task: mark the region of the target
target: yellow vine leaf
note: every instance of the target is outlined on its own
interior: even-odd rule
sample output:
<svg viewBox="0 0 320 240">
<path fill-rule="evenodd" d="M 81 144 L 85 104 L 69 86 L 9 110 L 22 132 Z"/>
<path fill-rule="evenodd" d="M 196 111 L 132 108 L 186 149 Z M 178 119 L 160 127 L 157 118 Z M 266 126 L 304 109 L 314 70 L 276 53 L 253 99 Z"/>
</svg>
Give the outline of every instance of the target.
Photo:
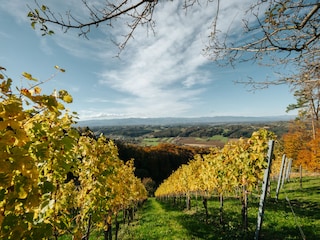
<svg viewBox="0 0 320 240">
<path fill-rule="evenodd" d="M 41 92 L 41 88 L 37 86 L 37 87 L 34 88 L 34 93 L 36 94 L 40 94 Z"/>
<path fill-rule="evenodd" d="M 72 103 L 73 99 L 71 95 L 65 90 L 60 90 L 59 93 L 59 98 L 63 100 L 64 102 L 68 103 Z"/>
<path fill-rule="evenodd" d="M 58 67 L 60 66 L 55 65 L 55 67 L 54 65 L 55 69 L 59 70 L 61 72 L 65 72 L 65 69 Z"/>
<path fill-rule="evenodd" d="M 0 88 L 1 92 L 6 93 L 8 93 L 10 90 L 11 85 L 12 81 L 11 79 L 7 79 L 9 80 L 2 81 L 1 85 L 0 83 Z"/>
<path fill-rule="evenodd" d="M 69 95 L 65 95 L 63 98 L 63 101 L 67 103 L 72 103 L 73 99 L 71 95 L 67 94 Z"/>
<path fill-rule="evenodd" d="M 60 110 L 64 110 L 65 109 L 64 105 L 59 102 L 57 105 L 57 109 Z"/>
<path fill-rule="evenodd" d="M 31 96 L 31 93 L 28 89 L 24 88 L 20 90 L 20 93 L 26 96 Z"/>
<path fill-rule="evenodd" d="M 18 198 L 20 199 L 24 199 L 27 198 L 28 194 L 23 188 L 23 186 L 20 186 L 18 194 Z"/>
<path fill-rule="evenodd" d="M 36 81 L 38 80 L 35 78 L 33 78 L 33 77 L 30 73 L 24 72 L 23 71 L 22 76 L 29 80 Z"/>
</svg>

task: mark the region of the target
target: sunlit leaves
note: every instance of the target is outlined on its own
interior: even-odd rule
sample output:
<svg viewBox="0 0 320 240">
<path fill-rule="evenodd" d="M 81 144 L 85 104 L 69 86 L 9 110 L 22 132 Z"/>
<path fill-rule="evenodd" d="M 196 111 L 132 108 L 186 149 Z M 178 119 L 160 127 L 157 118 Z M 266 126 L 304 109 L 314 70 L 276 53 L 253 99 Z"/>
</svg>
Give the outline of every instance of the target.
<svg viewBox="0 0 320 240">
<path fill-rule="evenodd" d="M 288 133 L 283 135 L 284 151 L 287 157 L 294 159 L 293 166 L 298 168 L 301 165 L 303 169 L 306 169 L 312 171 L 320 171 L 320 159 L 319 155 L 320 143 L 320 129 L 315 127 L 314 131 L 316 135 L 312 136 L 311 132 L 308 128 L 307 124 L 301 121 L 296 121 L 291 124 Z"/>
<path fill-rule="evenodd" d="M 34 94 L 38 94 L 37 95 L 41 93 L 41 88 L 37 86 L 35 87 L 34 88 Z"/>
<path fill-rule="evenodd" d="M 105 219 L 109 219 L 119 210 L 146 198 L 146 191 L 140 180 L 134 176 L 134 168 L 131 160 L 126 165 L 118 157 L 118 151 L 114 143 L 101 137 L 97 140 L 87 137 L 80 137 L 78 132 L 73 126 L 74 122 L 73 118 L 61 102 L 72 103 L 72 97 L 67 91 L 62 90 L 49 95 L 42 94 L 39 81 L 31 87 L 18 89 L 19 95 L 12 94 L 11 89 L 12 80 L 3 75 L 4 79 L 0 86 L 0 182 L 0 239 L 37 239 L 50 238 L 52 234 L 61 235 L 67 232 L 81 239 L 87 222 L 88 214 L 93 214 L 95 223 L 101 230 L 106 228 Z M 31 74 L 24 72 L 23 77 L 32 81 L 36 80 Z M 65 71 L 56 66 L 57 71 Z M 29 110 L 24 108 L 32 106 Z"/>
<path fill-rule="evenodd" d="M 42 18 L 40 16 L 40 12 L 44 13 L 45 14 L 49 9 L 47 6 L 43 5 L 39 6 L 39 9 L 30 10 L 27 16 L 30 19 L 32 28 L 35 29 L 37 24 L 41 25 L 40 26 L 40 30 L 44 33 L 42 33 L 42 36 L 47 35 L 53 35 L 54 33 L 55 32 L 47 28 L 46 21 Z"/>
<path fill-rule="evenodd" d="M 9 77 L 9 79 L 2 81 L 0 86 L 1 92 L 3 95 L 6 95 L 10 93 L 10 89 L 12 82 L 12 81 Z"/>
<path fill-rule="evenodd" d="M 268 140 L 275 138 L 274 134 L 263 129 L 253 133 L 250 139 L 240 139 L 237 141 L 231 141 L 224 146 L 221 150 L 216 149 L 212 149 L 210 153 L 202 155 L 196 155 L 194 159 L 188 165 L 184 165 L 177 170 L 164 181 L 155 192 L 155 196 L 172 195 L 183 195 L 189 192 L 197 192 L 205 195 L 209 193 L 209 195 L 214 192 L 223 193 L 223 192 L 230 193 L 239 188 L 244 187 L 250 192 L 258 183 L 262 179 L 263 171 L 266 166 L 266 155 L 268 147 Z"/>
<path fill-rule="evenodd" d="M 28 146 L 29 138 L 23 126 L 24 121 L 29 117 L 23 110 L 21 99 L 9 94 L 10 91 L 11 81 L 8 80 L 2 87 L 2 95 L 7 97 L 0 102 L 0 156 L 0 190 L 2 195 L 0 202 L 0 224 L 1 228 L 6 230 L 0 232 L 1 239 L 21 239 L 28 234 L 27 232 L 29 227 L 27 221 L 23 220 L 27 215 L 32 221 L 34 212 L 34 208 L 38 207 L 39 201 L 37 190 L 37 182 L 38 174 L 36 166 L 32 159 L 28 153 Z M 11 225 L 12 219 L 16 222 Z"/>
<path fill-rule="evenodd" d="M 24 72 L 22 74 L 23 77 L 29 80 L 36 81 L 37 81 L 37 79 L 33 77 L 30 73 Z"/>
<path fill-rule="evenodd" d="M 64 90 L 60 90 L 59 93 L 59 98 L 63 100 L 64 102 L 68 103 L 72 103 L 73 99 L 71 95 L 66 91 Z"/>
<path fill-rule="evenodd" d="M 26 88 L 17 89 L 19 94 L 12 94 L 11 89 L 12 80 L 3 75 L 3 80 L 0 86 L 0 182 L 0 239 L 40 239 L 52 237 L 53 232 L 57 237 L 68 232 L 81 239 L 87 223 L 88 214 L 92 214 L 95 225 L 102 230 L 106 228 L 105 219 L 109 219 L 120 210 L 146 198 L 146 191 L 140 180 L 134 176 L 133 162 L 123 163 L 118 157 L 118 151 L 114 143 L 102 137 L 96 140 L 88 137 L 80 137 L 78 132 L 73 126 L 74 122 L 73 117 L 65 108 L 62 102 L 71 103 L 73 98 L 67 91 L 61 90 L 50 95 L 43 94 L 39 85 L 44 83 L 39 82 Z M 28 80 L 37 81 L 31 74 L 24 72 L 23 77 Z M 57 70 L 64 72 L 65 70 L 55 66 Z M 32 106 L 29 110 L 24 108 Z"/>
<path fill-rule="evenodd" d="M 56 65 L 53 67 L 61 72 L 65 72 L 66 70 L 62 68 L 60 68 L 60 67 Z"/>
<path fill-rule="evenodd" d="M 118 158 L 118 152 L 116 147 L 112 141 L 107 141 L 104 137 L 100 137 L 96 140 L 87 136 L 83 136 L 79 138 L 77 150 L 81 157 L 81 164 L 78 173 L 81 190 L 77 194 L 77 205 L 81 213 L 79 217 L 78 224 L 79 230 L 84 230 L 89 213 L 99 229 L 107 229 L 105 220 L 110 218 L 113 213 L 115 214 L 121 209 L 126 208 L 135 202 L 146 198 L 147 194 L 145 189 L 141 182 L 134 175 L 133 161 L 130 161 L 125 164 Z"/>
<path fill-rule="evenodd" d="M 55 65 L 55 69 L 56 69 L 62 72 L 65 72 L 65 69 L 58 67 L 60 66 Z"/>
</svg>

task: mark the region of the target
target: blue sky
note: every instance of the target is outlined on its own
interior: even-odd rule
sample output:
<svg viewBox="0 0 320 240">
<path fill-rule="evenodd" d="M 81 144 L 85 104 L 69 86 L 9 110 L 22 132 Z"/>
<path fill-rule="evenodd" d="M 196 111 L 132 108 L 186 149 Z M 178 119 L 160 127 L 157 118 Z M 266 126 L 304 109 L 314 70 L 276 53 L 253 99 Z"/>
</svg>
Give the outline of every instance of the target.
<svg viewBox="0 0 320 240">
<path fill-rule="evenodd" d="M 155 34 L 141 27 L 136 32 L 119 58 L 115 57 L 119 51 L 110 39 L 121 41 L 128 30 L 123 22 L 118 20 L 114 28 L 102 25 L 97 29 L 92 29 L 88 36 L 89 40 L 78 36 L 78 32 L 74 31 L 63 32 L 56 26 L 52 26 L 55 35 L 42 37 L 39 31 L 33 30 L 27 17 L 28 9 L 25 4 L 34 5 L 33 0 L 11 0 L 0 2 L 0 65 L 7 69 L 6 74 L 15 80 L 15 84 L 20 86 L 22 80 L 21 73 L 25 71 L 42 81 L 48 79 L 56 72 L 53 66 L 57 65 L 67 70 L 41 86 L 44 92 L 50 93 L 55 89 L 66 89 L 75 99 L 67 108 L 78 113 L 80 120 L 111 118 L 146 117 L 198 117 L 221 116 L 268 116 L 285 115 L 286 106 L 295 102 L 292 94 L 287 86 L 273 86 L 268 89 L 251 92 L 249 87 L 233 82 L 247 80 L 249 76 L 260 81 L 275 77 L 273 69 L 260 66 L 251 62 L 239 64 L 235 67 L 219 67 L 204 56 L 202 51 L 207 43 L 209 31 L 215 11 L 215 4 L 190 8 L 186 13 L 179 5 L 180 1 L 160 1 L 153 16 L 156 21 Z M 234 35 L 241 34 L 241 18 L 247 3 L 252 1 L 237 1 L 225 0 L 221 6 L 219 28 L 223 31 L 232 31 Z M 84 11 L 79 0 L 38 1 L 37 2 L 64 11 L 73 6 L 73 12 L 80 14 Z"/>
</svg>

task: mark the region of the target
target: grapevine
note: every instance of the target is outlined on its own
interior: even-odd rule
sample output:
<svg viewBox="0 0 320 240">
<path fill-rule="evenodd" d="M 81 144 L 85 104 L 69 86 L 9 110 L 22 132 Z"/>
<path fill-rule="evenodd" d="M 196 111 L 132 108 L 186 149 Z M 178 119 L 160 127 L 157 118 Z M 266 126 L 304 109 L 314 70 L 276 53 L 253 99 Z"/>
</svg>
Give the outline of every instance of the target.
<svg viewBox="0 0 320 240">
<path fill-rule="evenodd" d="M 55 91 L 50 95 L 42 94 L 40 86 L 46 82 L 35 79 L 31 74 L 25 72 L 21 75 L 29 82 L 28 87 L 16 88 L 18 91 L 11 90 L 13 81 L 3 73 L 5 69 L 1 67 L 0 106 L 0 239 L 40 239 L 53 237 L 57 240 L 59 236 L 66 234 L 72 235 L 74 239 L 89 239 L 90 227 L 93 225 L 97 231 L 107 231 L 112 219 L 119 211 L 145 199 L 147 195 L 145 189 L 140 180 L 134 176 L 133 161 L 125 163 L 118 158 L 118 150 L 112 141 L 108 141 L 102 136 L 97 139 L 86 136 L 81 136 L 73 126 L 76 115 L 65 109 L 64 104 L 73 102 L 71 95 L 65 90 Z M 56 66 L 58 72 L 66 71 Z M 88 218 L 94 223 L 88 224 Z"/>
<path fill-rule="evenodd" d="M 268 147 L 268 140 L 274 138 L 274 134 L 263 129 L 253 133 L 250 139 L 241 139 L 227 143 L 221 150 L 216 149 L 212 149 L 209 154 L 200 155 L 196 155 L 192 161 L 188 164 L 184 165 L 170 175 L 158 188 L 155 193 L 155 196 L 160 199 L 172 196 L 176 197 L 181 196 L 187 196 L 187 202 L 191 194 L 201 194 L 204 198 L 204 205 L 206 209 L 205 199 L 218 193 L 220 200 L 220 213 L 222 222 L 223 200 L 224 194 L 235 195 L 241 199 L 243 208 L 242 211 L 244 219 L 244 228 L 246 228 L 247 194 L 256 188 L 262 179 L 264 170 L 266 166 L 265 160 Z"/>
</svg>

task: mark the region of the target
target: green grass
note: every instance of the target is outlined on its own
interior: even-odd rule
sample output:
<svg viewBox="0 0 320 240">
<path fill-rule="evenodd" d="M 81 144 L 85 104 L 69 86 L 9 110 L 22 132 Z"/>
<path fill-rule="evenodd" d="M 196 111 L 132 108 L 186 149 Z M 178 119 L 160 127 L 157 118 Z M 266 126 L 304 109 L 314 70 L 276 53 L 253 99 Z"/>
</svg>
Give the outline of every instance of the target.
<svg viewBox="0 0 320 240">
<path fill-rule="evenodd" d="M 192 209 L 188 211 L 184 211 L 184 200 L 179 204 L 174 205 L 172 201 L 166 202 L 159 202 L 153 198 L 148 199 L 143 208 L 138 211 L 136 220 L 129 226 L 123 227 L 120 239 L 128 240 L 177 239 L 181 240 L 202 239 L 253 239 L 256 226 L 259 199 L 255 197 L 249 197 L 249 203 L 248 214 L 249 226 L 247 232 L 243 230 L 241 216 L 241 204 L 239 200 L 234 198 L 226 198 L 224 204 L 224 224 L 219 224 L 219 203 L 217 198 L 210 199 L 208 206 L 210 215 L 206 224 L 204 209 L 200 198 L 192 200 Z M 320 177 L 304 178 L 302 190 L 298 180 L 293 180 L 289 183 L 281 190 L 278 201 L 274 201 L 274 193 L 267 199 L 266 206 L 261 234 L 261 239 L 271 239 L 275 240 L 279 239 L 302 239 L 301 233 L 299 227 L 308 240 L 320 239 Z M 271 185 L 276 187 L 276 182 Z"/>
<path fill-rule="evenodd" d="M 298 178 L 291 179 L 291 181 L 285 184 L 282 193 L 286 194 L 291 197 L 290 198 L 304 202 L 306 201 L 320 204 L 320 178 L 318 177 L 307 177 L 302 179 L 302 188 L 300 188 L 300 179 Z"/>
<path fill-rule="evenodd" d="M 144 138 L 141 143 L 141 145 L 146 146 L 157 146 L 160 142 L 160 138 Z"/>
<path fill-rule="evenodd" d="M 157 240 L 161 239 L 166 240 L 171 240 L 178 239 L 176 240 L 188 239 L 188 230 L 182 225 L 176 219 L 183 215 L 183 212 L 179 211 L 175 211 L 168 214 L 166 209 L 158 202 L 154 198 L 150 198 L 145 204 L 140 212 L 138 217 L 136 221 L 127 229 L 122 232 L 122 236 L 118 238 L 125 240 Z"/>
<path fill-rule="evenodd" d="M 188 211 L 185 210 L 185 204 L 184 199 L 177 200 L 174 205 L 173 200 L 167 201 L 158 201 L 154 198 L 149 198 L 136 214 L 135 220 L 129 224 L 121 224 L 118 239 L 127 240 L 198 240 L 223 239 L 227 240 L 248 239 L 253 239 L 256 226 L 259 197 L 254 195 L 249 197 L 248 216 L 248 231 L 243 231 L 241 216 L 241 204 L 239 200 L 235 198 L 226 198 L 224 202 L 224 211 L 223 224 L 220 224 L 219 213 L 219 202 L 217 197 L 212 198 L 208 201 L 209 219 L 206 218 L 201 199 L 193 197 L 191 202 L 192 208 Z M 271 194 L 266 202 L 266 206 L 260 239 L 265 240 L 298 240 L 303 239 L 300 230 L 301 229 L 307 240 L 320 240 L 320 177 L 303 178 L 302 188 L 300 188 L 299 179 L 293 179 L 282 188 L 280 192 L 278 201 L 274 200 L 275 192 L 276 182 L 271 182 L 272 189 Z M 103 233 L 94 231 L 91 235 L 89 239 L 103 239 Z M 72 240 L 70 236 L 58 238 L 62 240 Z"/>
<path fill-rule="evenodd" d="M 220 141 L 226 143 L 228 142 L 229 138 L 227 137 L 225 137 L 221 135 L 215 135 L 210 138 L 208 139 L 211 140 Z"/>
<path fill-rule="evenodd" d="M 221 135 L 214 135 L 214 136 L 207 138 L 201 138 L 199 137 L 195 138 L 195 140 L 200 142 L 211 141 L 218 141 L 223 143 L 227 143 L 229 139 L 228 137 L 225 137 Z"/>
</svg>

